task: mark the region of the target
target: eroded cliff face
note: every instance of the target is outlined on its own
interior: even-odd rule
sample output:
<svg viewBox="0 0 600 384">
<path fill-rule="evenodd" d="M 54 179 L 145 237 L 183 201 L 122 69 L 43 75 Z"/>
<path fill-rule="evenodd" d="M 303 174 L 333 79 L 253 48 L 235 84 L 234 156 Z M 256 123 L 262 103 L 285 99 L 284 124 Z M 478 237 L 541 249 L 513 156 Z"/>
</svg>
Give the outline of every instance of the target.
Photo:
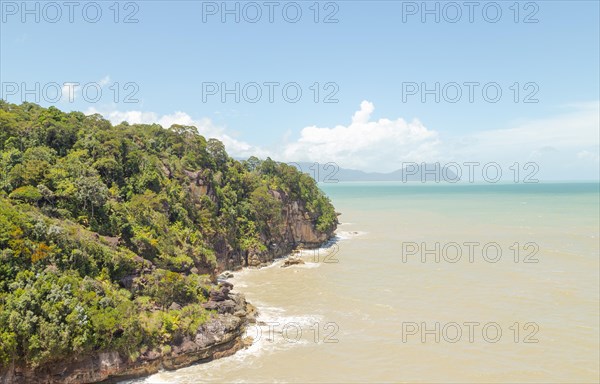
<svg viewBox="0 0 600 384">
<path fill-rule="evenodd" d="M 328 232 L 317 231 L 317 217 L 310 214 L 302 201 L 289 199 L 285 194 L 277 191 L 269 191 L 273 196 L 282 202 L 282 224 L 271 227 L 269 233 L 262 234 L 262 239 L 265 244 L 269 244 L 269 248 L 263 252 L 251 251 L 241 254 L 218 255 L 218 272 L 227 269 L 238 269 L 242 267 L 256 267 L 268 265 L 275 259 L 290 253 L 299 246 L 305 249 L 318 248 L 333 237 L 337 224 Z"/>
<path fill-rule="evenodd" d="M 231 284 L 224 283 L 211 292 L 211 299 L 204 305 L 209 309 L 215 310 L 216 314 L 206 323 L 201 326 L 194 337 L 187 337 L 170 346 L 170 350 L 149 350 L 132 361 L 116 352 L 104 352 L 93 355 L 77 356 L 68 361 L 62 361 L 35 369 L 12 365 L 5 371 L 0 373 L 0 384 L 77 384 L 103 382 L 111 383 L 130 378 L 151 375 L 162 369 L 172 370 L 182 368 L 198 362 L 203 362 L 231 355 L 245 346 L 242 338 L 246 324 L 255 322 L 256 310 L 251 304 L 247 303 L 243 295 L 238 293 L 230 293 Z"/>
<path fill-rule="evenodd" d="M 233 270 L 245 267 L 256 267 L 268 265 L 275 259 L 290 253 L 299 246 L 306 249 L 318 248 L 332 238 L 337 227 L 337 222 L 328 232 L 320 232 L 316 227 L 318 217 L 310 214 L 303 201 L 292 199 L 283 192 L 271 190 L 270 194 L 282 203 L 282 224 L 271 224 L 268 233 L 261 233 L 261 239 L 264 244 L 269 244 L 268 250 L 262 252 L 256 251 L 236 251 L 229 243 L 227 239 L 217 239 L 213 243 L 216 254 L 217 263 L 216 270 L 212 270 L 212 266 L 207 265 L 199 269 L 200 273 L 210 274 L 215 278 L 217 274 L 225 270 Z M 214 189 L 209 181 L 205 180 L 200 171 L 195 172 L 186 171 L 189 181 L 189 188 L 198 196 L 207 195 L 213 202 L 218 203 L 218 198 Z"/>
</svg>

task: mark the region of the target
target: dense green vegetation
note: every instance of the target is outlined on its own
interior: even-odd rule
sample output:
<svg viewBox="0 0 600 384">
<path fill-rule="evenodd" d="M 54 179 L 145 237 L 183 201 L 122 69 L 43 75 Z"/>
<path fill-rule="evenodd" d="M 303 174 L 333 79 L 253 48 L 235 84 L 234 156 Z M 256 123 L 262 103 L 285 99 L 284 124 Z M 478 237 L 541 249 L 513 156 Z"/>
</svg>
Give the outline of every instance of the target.
<svg viewBox="0 0 600 384">
<path fill-rule="evenodd" d="M 169 344 L 187 334 L 192 334 L 211 314 L 200 305 L 206 301 L 212 273 L 219 258 L 267 251 L 271 237 L 282 226 L 282 208 L 286 201 L 300 200 L 320 231 L 328 232 L 335 226 L 336 216 L 332 206 L 311 177 L 285 164 L 253 158 L 239 163 L 228 156 L 221 141 L 201 137 L 194 127 L 175 125 L 167 129 L 157 125 L 113 125 L 98 115 L 86 116 L 80 112 L 65 113 L 53 107 L 46 109 L 34 104 L 13 105 L 0 100 L 0 366 L 16 361 L 35 367 L 73 355 L 105 350 L 117 350 L 133 359 L 147 348 L 168 348 Z"/>
</svg>

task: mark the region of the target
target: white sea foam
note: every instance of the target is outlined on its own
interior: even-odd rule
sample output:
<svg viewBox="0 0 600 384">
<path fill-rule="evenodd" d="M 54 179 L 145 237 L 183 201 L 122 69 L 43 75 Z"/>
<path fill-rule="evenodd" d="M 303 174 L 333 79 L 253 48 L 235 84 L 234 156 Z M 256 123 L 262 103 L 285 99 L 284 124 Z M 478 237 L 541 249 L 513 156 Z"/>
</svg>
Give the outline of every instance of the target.
<svg viewBox="0 0 600 384">
<path fill-rule="evenodd" d="M 306 269 L 312 269 L 320 267 L 322 264 L 323 263 L 313 262 L 305 262 L 305 264 L 301 264 L 296 266 L 297 268 Z"/>
<path fill-rule="evenodd" d="M 261 354 L 275 353 L 282 350 L 310 344 L 312 335 L 307 331 L 322 320 L 321 316 L 315 315 L 289 315 L 284 308 L 265 305 L 257 301 L 253 301 L 259 311 L 256 324 L 248 324 L 244 337 L 252 337 L 253 341 L 250 346 L 237 352 L 230 356 L 205 363 L 188 367 L 172 372 L 160 372 L 140 381 L 135 381 L 130 383 L 160 384 L 175 383 L 192 383 L 191 378 L 202 377 L 206 379 L 212 378 L 214 373 L 229 367 L 252 364 L 259 364 Z M 241 378 L 238 382 L 243 383 Z"/>
<path fill-rule="evenodd" d="M 361 231 L 337 231 L 336 233 L 336 237 L 340 240 L 347 240 L 355 238 L 367 234 L 367 232 Z"/>
</svg>

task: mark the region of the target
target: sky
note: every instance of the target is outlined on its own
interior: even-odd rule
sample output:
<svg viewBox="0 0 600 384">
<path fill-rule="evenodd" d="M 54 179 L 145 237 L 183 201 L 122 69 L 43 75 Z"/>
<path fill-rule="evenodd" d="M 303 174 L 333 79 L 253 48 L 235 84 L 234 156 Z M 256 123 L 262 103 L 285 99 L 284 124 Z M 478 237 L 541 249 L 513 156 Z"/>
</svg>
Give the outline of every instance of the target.
<svg viewBox="0 0 600 384">
<path fill-rule="evenodd" d="M 267 1 L 26 1 L 0 1 L 0 98 L 16 104 L 29 100 L 47 106 L 100 114 L 115 122 L 195 125 L 204 136 L 220 138 L 231 155 L 239 159 L 254 155 L 285 161 L 333 162 L 344 168 L 386 172 L 413 163 L 499 163 L 507 178 L 514 163 L 524 171 L 533 163 L 541 180 L 597 180 L 599 176 L 600 86 L 599 1 Z"/>
</svg>

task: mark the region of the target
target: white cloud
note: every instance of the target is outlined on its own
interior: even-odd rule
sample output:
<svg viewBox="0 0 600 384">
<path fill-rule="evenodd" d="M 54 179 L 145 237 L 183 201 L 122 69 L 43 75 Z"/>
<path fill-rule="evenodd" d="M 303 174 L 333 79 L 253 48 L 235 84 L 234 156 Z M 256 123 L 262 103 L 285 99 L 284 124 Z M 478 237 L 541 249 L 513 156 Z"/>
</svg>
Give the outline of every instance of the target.
<svg viewBox="0 0 600 384">
<path fill-rule="evenodd" d="M 76 97 L 76 93 L 80 87 L 77 84 L 79 83 L 68 82 L 64 82 L 61 91 L 61 97 L 60 102 L 70 103 L 74 102 Z"/>
<path fill-rule="evenodd" d="M 78 96 L 81 91 L 81 87 L 86 85 L 79 82 L 64 82 L 61 91 L 61 97 L 60 101 L 64 103 L 73 103 Z M 107 75 L 95 83 L 102 89 L 109 84 L 111 76 Z M 92 82 L 91 85 L 95 85 Z"/>
<path fill-rule="evenodd" d="M 588 151 L 589 150 L 584 150 L 577 153 L 577 157 L 580 159 L 589 161 L 597 163 L 600 163 L 600 154 L 598 150 L 594 152 Z"/>
<path fill-rule="evenodd" d="M 511 128 L 484 131 L 469 135 L 466 139 L 472 144 L 464 147 L 455 154 L 474 156 L 494 156 L 502 158 L 506 155 L 513 157 L 517 155 L 522 156 L 536 157 L 542 152 L 556 152 L 573 151 L 591 146 L 598 146 L 600 132 L 599 128 L 600 122 L 600 104 L 596 102 L 569 106 L 573 109 L 568 112 L 545 118 L 532 120 L 518 124 Z"/>
<path fill-rule="evenodd" d="M 509 128 L 483 131 L 457 138 L 448 138 L 447 143 L 441 151 L 454 161 L 462 161 L 497 162 L 506 168 L 515 163 L 524 164 L 528 162 L 535 162 L 539 168 L 539 177 L 544 180 L 557 179 L 567 180 L 576 179 L 597 179 L 599 174 L 598 159 L 600 136 L 600 102 L 567 105 L 555 115 L 518 123 Z"/>
<path fill-rule="evenodd" d="M 351 123 L 347 126 L 339 125 L 332 128 L 312 126 L 302 129 L 299 140 L 286 145 L 279 157 L 285 161 L 300 161 L 335 162 L 342 167 L 367 170 L 391 171 L 399 168 L 404 161 L 429 161 L 438 156 L 437 149 L 439 141 L 437 132 L 428 129 L 418 120 L 407 122 L 400 118 L 393 120 L 383 118 L 376 121 L 371 121 L 371 115 L 374 110 L 374 104 L 363 100 L 358 111 L 353 115 Z"/>
<path fill-rule="evenodd" d="M 110 77 L 111 76 L 107 75 L 99 81 L 98 80 L 98 84 L 102 87 L 106 86 L 110 81 Z"/>
</svg>

